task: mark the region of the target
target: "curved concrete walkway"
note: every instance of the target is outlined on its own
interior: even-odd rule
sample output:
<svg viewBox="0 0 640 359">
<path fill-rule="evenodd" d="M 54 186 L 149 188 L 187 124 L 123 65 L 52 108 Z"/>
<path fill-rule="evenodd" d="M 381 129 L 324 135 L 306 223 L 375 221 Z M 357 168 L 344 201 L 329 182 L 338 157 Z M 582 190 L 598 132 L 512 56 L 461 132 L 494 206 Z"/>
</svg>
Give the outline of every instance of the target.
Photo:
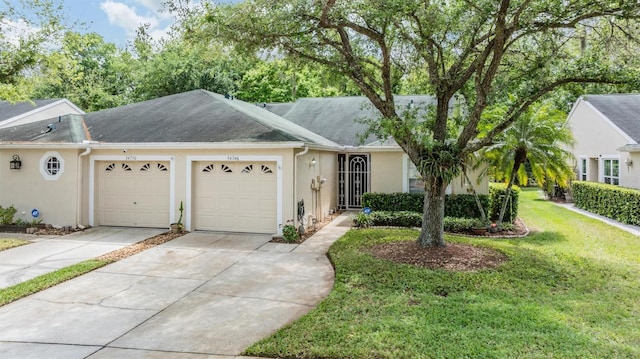
<svg viewBox="0 0 640 359">
<path fill-rule="evenodd" d="M 195 232 L 0 308 L 0 357 L 5 358 L 213 358 L 234 358 L 250 345 L 306 313 L 328 294 L 333 286 L 334 271 L 325 254 L 330 245 L 349 229 L 336 225 L 344 222 L 344 216 L 338 218 L 300 245 L 268 243 L 269 237 L 264 235 Z"/>
</svg>

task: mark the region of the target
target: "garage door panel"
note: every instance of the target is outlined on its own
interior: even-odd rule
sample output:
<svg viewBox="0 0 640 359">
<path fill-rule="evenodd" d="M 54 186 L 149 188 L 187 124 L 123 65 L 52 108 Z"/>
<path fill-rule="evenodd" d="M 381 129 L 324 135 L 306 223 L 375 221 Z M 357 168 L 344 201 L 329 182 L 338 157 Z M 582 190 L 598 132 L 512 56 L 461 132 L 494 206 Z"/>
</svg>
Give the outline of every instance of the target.
<svg viewBox="0 0 640 359">
<path fill-rule="evenodd" d="M 157 162 L 100 162 L 98 168 L 99 173 L 98 200 L 98 216 L 100 225 L 167 228 L 169 222 L 169 204 L 170 178 L 168 168 L 168 164 Z"/>
<path fill-rule="evenodd" d="M 275 168 L 275 163 L 217 163 L 201 163 L 195 166 L 194 217 L 194 229 L 245 232 L 274 233 L 276 225 L 276 203 L 277 199 L 276 174 L 269 168 Z M 264 165 L 270 172 L 265 173 L 261 170 Z"/>
</svg>

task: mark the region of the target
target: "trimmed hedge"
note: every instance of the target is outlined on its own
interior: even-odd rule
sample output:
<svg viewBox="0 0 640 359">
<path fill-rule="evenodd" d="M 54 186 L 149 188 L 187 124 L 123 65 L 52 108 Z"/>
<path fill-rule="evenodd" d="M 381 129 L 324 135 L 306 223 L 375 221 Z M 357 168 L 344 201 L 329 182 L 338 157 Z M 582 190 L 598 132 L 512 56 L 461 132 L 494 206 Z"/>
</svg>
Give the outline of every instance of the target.
<svg viewBox="0 0 640 359">
<path fill-rule="evenodd" d="M 383 193 L 367 192 L 362 195 L 362 203 L 363 207 L 368 207 L 375 211 L 402 211 L 423 212 L 423 207 L 424 197 L 422 193 L 404 193 L 400 192 L 392 193 Z"/>
<path fill-rule="evenodd" d="M 422 213 L 423 209 L 424 197 L 423 193 L 404 193 L 399 192 L 395 193 L 366 193 L 362 195 L 363 207 L 368 207 L 375 211 L 409 211 Z M 473 194 L 457 194 L 455 195 L 446 195 L 445 200 L 445 217 L 472 218 L 482 218 L 476 204 Z M 479 198 L 482 205 L 485 210 L 489 207 L 490 200 L 488 195 L 480 194 Z"/>
<path fill-rule="evenodd" d="M 594 182 L 572 181 L 572 188 L 573 200 L 576 207 L 613 219 L 626 224 L 640 225 L 640 191 L 634 189 L 624 188 L 618 186 Z"/>
<path fill-rule="evenodd" d="M 422 213 L 423 209 L 424 195 L 421 193 L 366 193 L 362 195 L 363 207 L 368 207 L 375 211 L 409 211 Z M 445 217 L 470 218 L 481 218 L 480 213 L 477 207 L 473 194 L 457 194 L 455 195 L 447 195 L 445 199 Z M 489 195 L 478 195 L 484 209 L 491 220 L 497 220 L 503 200 L 506 194 L 506 185 L 502 184 L 491 184 L 489 187 Z M 512 223 L 518 215 L 518 204 L 520 189 L 513 185 L 511 199 L 505 214 L 504 222 Z"/>
<path fill-rule="evenodd" d="M 369 214 L 360 213 L 356 214 L 353 220 L 355 227 L 362 228 L 366 228 L 372 226 L 417 227 L 421 227 L 422 223 L 422 213 L 411 211 L 374 211 Z"/>
<path fill-rule="evenodd" d="M 505 196 L 506 198 L 506 184 L 500 183 L 492 183 L 489 187 L 489 196 L 490 200 L 488 217 L 493 221 L 497 221 Z M 512 186 L 511 194 L 509 204 L 508 202 L 503 221 L 505 223 L 513 223 L 517 217 L 518 213 L 520 189 L 518 186 Z"/>
<path fill-rule="evenodd" d="M 421 227 L 422 223 L 422 214 L 417 212 L 409 211 L 375 211 L 370 214 L 359 213 L 354 216 L 353 221 L 355 227 L 362 228 L 377 226 L 406 227 Z M 482 220 L 477 218 L 465 218 L 445 217 L 443 223 L 445 232 L 464 233 L 469 232 L 475 228 L 485 228 L 485 224 L 483 224 Z M 505 224 L 505 230 L 513 230 L 513 225 Z"/>
</svg>

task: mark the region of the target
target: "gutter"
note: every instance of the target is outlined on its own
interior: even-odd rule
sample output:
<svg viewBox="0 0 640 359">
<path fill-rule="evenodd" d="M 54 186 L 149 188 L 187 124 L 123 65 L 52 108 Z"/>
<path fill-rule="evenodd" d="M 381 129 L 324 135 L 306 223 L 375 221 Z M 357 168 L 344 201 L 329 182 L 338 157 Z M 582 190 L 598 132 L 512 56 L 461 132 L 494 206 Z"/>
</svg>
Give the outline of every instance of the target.
<svg viewBox="0 0 640 359">
<path fill-rule="evenodd" d="M 297 153 L 294 157 L 293 184 L 293 201 L 292 205 L 294 217 L 294 226 L 297 228 L 299 224 L 297 222 L 297 181 L 298 159 L 299 157 L 308 153 L 309 151 L 309 146 L 305 144 L 304 151 Z"/>
<path fill-rule="evenodd" d="M 91 153 L 92 147 L 89 145 L 84 152 L 78 155 L 78 160 L 77 164 L 78 168 L 77 173 L 77 194 L 76 217 L 76 223 L 77 227 L 81 229 L 86 229 L 81 223 L 81 215 L 83 187 L 82 182 L 82 157 L 83 157 Z"/>
</svg>

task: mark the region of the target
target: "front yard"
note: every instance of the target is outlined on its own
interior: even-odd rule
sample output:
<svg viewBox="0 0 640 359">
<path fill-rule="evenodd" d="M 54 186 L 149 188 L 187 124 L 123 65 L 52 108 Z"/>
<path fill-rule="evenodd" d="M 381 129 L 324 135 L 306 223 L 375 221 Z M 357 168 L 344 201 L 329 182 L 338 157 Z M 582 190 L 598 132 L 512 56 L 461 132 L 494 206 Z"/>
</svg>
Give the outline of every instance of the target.
<svg viewBox="0 0 640 359">
<path fill-rule="evenodd" d="M 0 247 L 0 251 L 27 244 L 29 243 L 28 241 L 20 240 L 21 239 L 7 238 L 2 238 L 1 236 L 5 236 L 10 237 L 10 235 L 8 234 L 4 234 L 0 233 Z"/>
<path fill-rule="evenodd" d="M 539 199 L 536 191 L 524 190 L 521 195 L 520 215 L 533 232 L 528 238 L 493 240 L 449 236 L 447 241 L 469 243 L 493 248 L 507 255 L 509 260 L 497 268 L 475 272 L 451 272 L 411 266 L 374 258 L 365 250 L 375 244 L 414 239 L 418 233 L 410 230 L 352 230 L 334 244 L 329 253 L 336 268 L 336 284 L 329 297 L 308 315 L 248 349 L 247 354 L 291 358 L 464 358 L 535 358 L 542 357 L 567 358 L 604 357 L 640 358 L 640 238 Z"/>
</svg>

